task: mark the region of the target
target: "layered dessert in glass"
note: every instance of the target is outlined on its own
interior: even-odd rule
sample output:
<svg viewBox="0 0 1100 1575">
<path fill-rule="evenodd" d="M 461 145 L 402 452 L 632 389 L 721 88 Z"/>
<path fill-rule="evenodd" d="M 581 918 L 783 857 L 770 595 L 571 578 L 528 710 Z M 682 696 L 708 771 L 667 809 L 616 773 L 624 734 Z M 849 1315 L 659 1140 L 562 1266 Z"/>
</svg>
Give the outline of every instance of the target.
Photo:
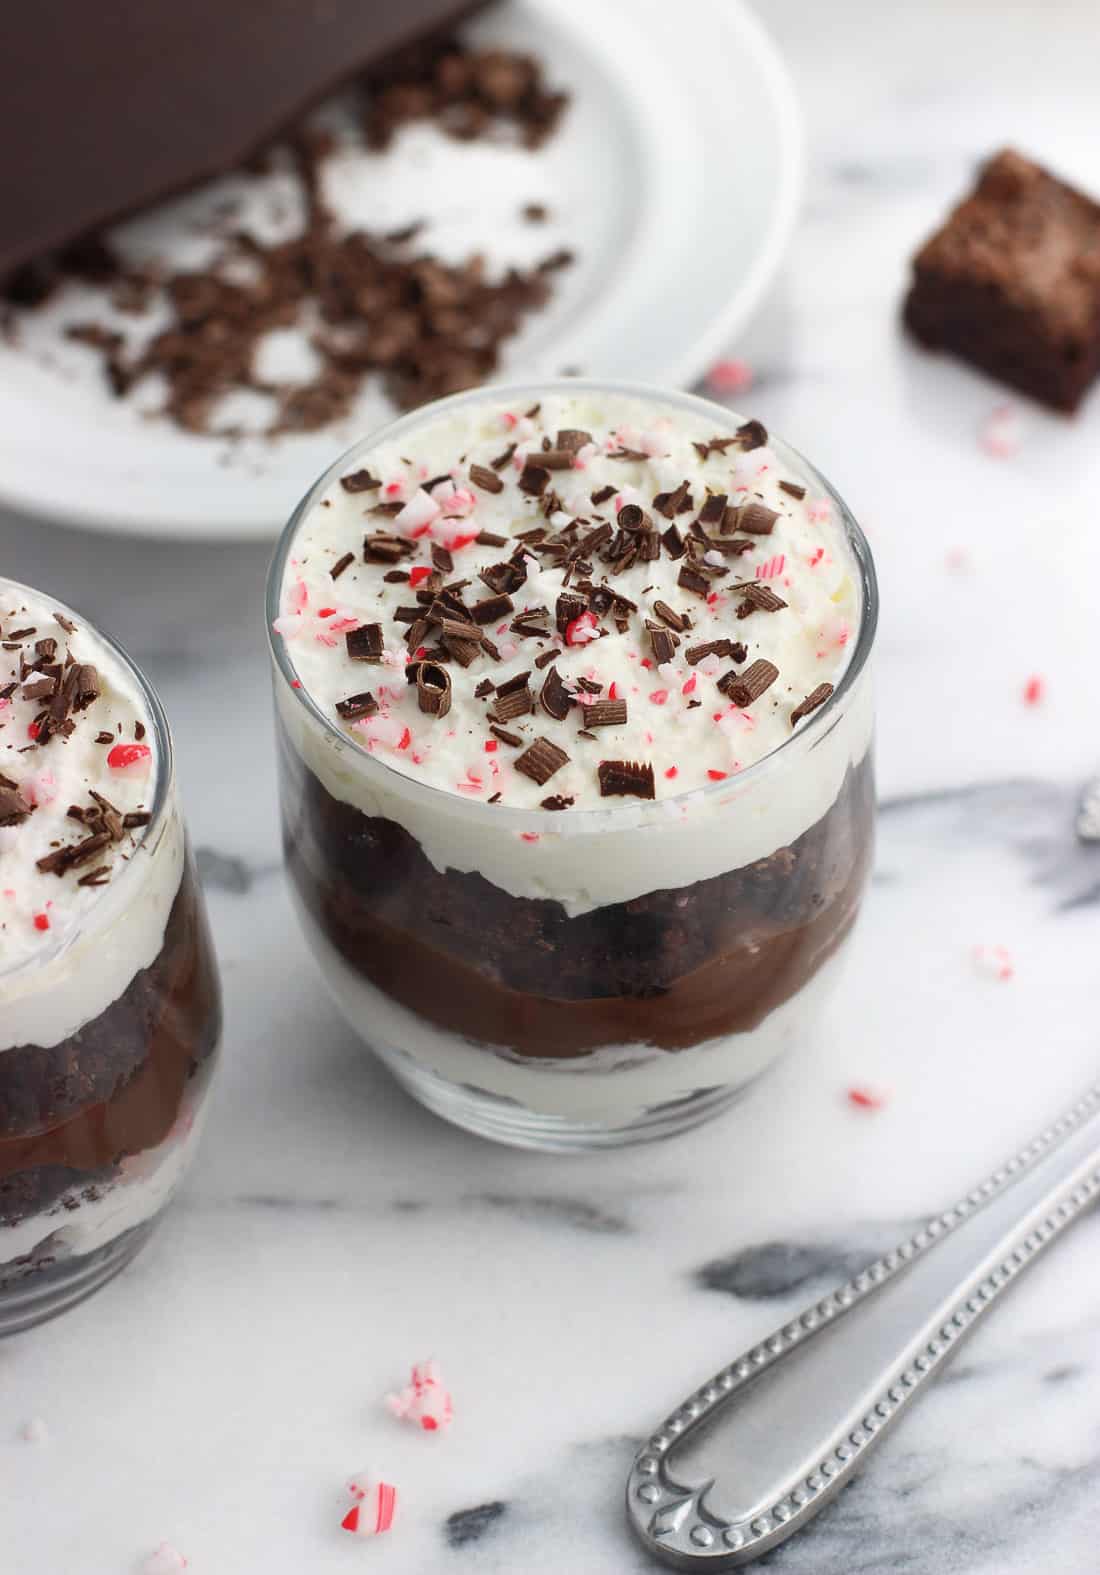
<svg viewBox="0 0 1100 1575">
<path fill-rule="evenodd" d="M 73 611 L 24 586 L 0 579 L 0 1334 L 26 1326 L 63 1309 L 96 1288 L 134 1256 L 195 1150 L 220 1032 L 220 992 L 201 900 L 176 799 L 169 732 L 158 700 L 122 652 Z"/>
<path fill-rule="evenodd" d="M 573 381 L 456 396 L 404 418 L 352 450 L 310 492 L 290 522 L 272 568 L 269 590 L 286 863 L 307 936 L 340 1007 L 365 1040 L 422 1101 L 451 1120 L 501 1140 L 546 1147 L 598 1146 L 676 1131 L 723 1107 L 787 1049 L 811 1037 L 860 904 L 873 846 L 872 707 L 868 661 L 877 613 L 873 566 L 860 530 L 823 477 L 755 422 L 690 397 Z"/>
</svg>

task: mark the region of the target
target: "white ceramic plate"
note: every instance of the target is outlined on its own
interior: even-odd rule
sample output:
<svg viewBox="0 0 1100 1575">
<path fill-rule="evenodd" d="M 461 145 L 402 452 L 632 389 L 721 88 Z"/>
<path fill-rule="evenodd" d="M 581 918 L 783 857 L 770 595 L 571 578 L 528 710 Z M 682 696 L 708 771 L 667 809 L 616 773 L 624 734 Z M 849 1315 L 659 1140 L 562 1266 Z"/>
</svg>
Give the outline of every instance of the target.
<svg viewBox="0 0 1100 1575">
<path fill-rule="evenodd" d="M 577 263 L 555 276 L 555 298 L 507 348 L 500 375 L 514 379 L 569 371 L 678 386 L 695 381 L 745 323 L 778 265 L 795 217 L 801 177 L 801 127 L 786 70 L 753 15 L 733 0 L 511 0 L 474 24 L 477 37 L 533 50 L 546 64 L 550 82 L 568 87 L 573 99 L 558 135 L 537 155 L 502 146 L 456 143 L 426 125 L 407 127 L 384 156 L 353 153 L 331 169 L 330 197 L 341 216 L 382 231 L 428 217 L 425 241 L 437 254 L 456 259 L 482 249 L 492 263 L 530 265 L 561 245 L 576 251 Z M 72 525 L 168 537 L 239 539 L 273 536 L 307 487 L 340 450 L 393 412 L 369 383 L 350 419 L 314 434 L 230 441 L 186 434 L 149 415 L 159 391 L 145 384 L 124 402 L 105 392 L 97 357 L 64 337 L 65 324 L 106 315 L 103 300 L 71 287 L 42 311 L 22 315 L 19 345 L 0 347 L 0 501 Z M 200 233 L 204 215 L 241 187 L 229 179 L 123 227 L 118 235 L 129 252 L 167 256 L 175 265 L 194 265 L 212 243 Z M 249 221 L 272 230 L 294 219 L 277 175 L 260 195 L 250 186 Z M 270 368 L 287 370 L 305 348 L 283 334 L 270 347 Z M 531 201 L 547 205 L 551 220 L 533 225 L 520 215 Z"/>
</svg>

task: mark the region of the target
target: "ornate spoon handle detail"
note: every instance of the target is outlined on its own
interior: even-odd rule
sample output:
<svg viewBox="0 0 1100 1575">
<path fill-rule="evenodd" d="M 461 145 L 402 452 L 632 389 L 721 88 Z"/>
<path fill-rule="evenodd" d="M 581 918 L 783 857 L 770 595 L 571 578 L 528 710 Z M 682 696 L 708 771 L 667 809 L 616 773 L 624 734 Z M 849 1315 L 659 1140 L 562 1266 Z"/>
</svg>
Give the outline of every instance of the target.
<svg viewBox="0 0 1100 1575">
<path fill-rule="evenodd" d="M 627 1486 L 627 1516 L 641 1540 L 658 1557 L 680 1569 L 719 1571 L 752 1562 L 801 1528 L 851 1479 L 872 1446 L 883 1439 L 958 1346 L 1019 1275 L 1100 1193 L 1100 1085 L 1094 1086 L 1068 1111 L 954 1205 L 926 1222 L 916 1233 L 731 1363 L 675 1410 L 639 1450 Z"/>
</svg>

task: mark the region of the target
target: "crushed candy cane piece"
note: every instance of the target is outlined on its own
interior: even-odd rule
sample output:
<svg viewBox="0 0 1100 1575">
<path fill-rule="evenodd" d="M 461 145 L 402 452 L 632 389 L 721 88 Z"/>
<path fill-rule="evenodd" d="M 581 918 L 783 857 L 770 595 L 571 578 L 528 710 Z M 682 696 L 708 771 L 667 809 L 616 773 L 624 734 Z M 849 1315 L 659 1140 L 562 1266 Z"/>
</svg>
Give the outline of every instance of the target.
<svg viewBox="0 0 1100 1575">
<path fill-rule="evenodd" d="M 998 458 L 1008 458 L 1016 454 L 1020 447 L 1022 435 L 1022 425 L 1018 411 L 1013 405 L 1003 404 L 995 407 L 983 424 L 980 435 L 981 446 L 989 454 Z"/>
<path fill-rule="evenodd" d="M 398 1393 L 386 1395 L 386 1406 L 395 1417 L 408 1421 L 428 1432 L 441 1431 L 450 1425 L 453 1417 L 453 1406 L 450 1394 L 443 1385 L 438 1365 L 434 1360 L 412 1366 L 410 1385 Z"/>
<path fill-rule="evenodd" d="M 590 611 L 585 611 L 567 624 L 565 635 L 566 643 L 571 646 L 582 645 L 598 637 L 598 624 L 595 614 Z"/>
<path fill-rule="evenodd" d="M 121 743 L 112 747 L 107 756 L 107 764 L 110 769 L 120 773 L 124 772 L 132 776 L 141 776 L 148 772 L 151 762 L 151 751 L 148 745 L 141 743 Z"/>
<path fill-rule="evenodd" d="M 885 1102 L 882 1095 L 864 1086 L 853 1086 L 847 1090 L 847 1100 L 854 1107 L 866 1110 L 876 1110 L 882 1108 Z"/>
<path fill-rule="evenodd" d="M 1011 980 L 1015 974 L 1015 966 L 1009 950 L 1003 945 L 979 945 L 974 946 L 972 953 L 973 960 L 978 970 L 984 974 L 1002 981 Z"/>
<path fill-rule="evenodd" d="M 1030 706 L 1036 705 L 1043 699 L 1045 687 L 1043 679 L 1037 675 L 1033 675 L 1027 679 L 1023 691 L 1023 697 L 1024 703 Z"/>
<path fill-rule="evenodd" d="M 734 394 L 747 391 L 753 384 L 753 371 L 746 361 L 734 358 L 726 358 L 715 363 L 706 373 L 705 381 L 709 391 L 720 394 Z"/>
<path fill-rule="evenodd" d="M 362 1537 L 371 1537 L 390 1531 L 396 1513 L 397 1491 L 395 1487 L 382 1481 L 375 1481 L 365 1472 L 348 1482 L 348 1490 L 356 1501 L 341 1522 L 341 1528 L 350 1533 Z"/>
<path fill-rule="evenodd" d="M 20 1429 L 19 1436 L 25 1442 L 37 1445 L 43 1445 L 49 1441 L 49 1432 L 46 1424 L 41 1418 L 32 1418 L 25 1422 Z"/>
<path fill-rule="evenodd" d="M 142 1567 L 143 1575 L 175 1575 L 188 1568 L 189 1560 L 168 1542 L 162 1542 L 159 1546 L 144 1562 Z"/>
</svg>

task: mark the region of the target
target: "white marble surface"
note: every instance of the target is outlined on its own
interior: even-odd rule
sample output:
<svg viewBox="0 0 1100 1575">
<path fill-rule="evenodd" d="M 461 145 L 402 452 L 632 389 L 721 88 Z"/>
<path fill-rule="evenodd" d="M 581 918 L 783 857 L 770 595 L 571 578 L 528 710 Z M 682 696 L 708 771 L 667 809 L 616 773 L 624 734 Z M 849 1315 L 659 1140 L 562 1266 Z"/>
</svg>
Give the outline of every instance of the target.
<svg viewBox="0 0 1100 1575">
<path fill-rule="evenodd" d="M 189 1556 L 194 1575 L 322 1575 L 366 1564 L 407 1575 L 467 1570 L 611 1575 L 650 1567 L 622 1530 L 620 1495 L 634 1440 L 690 1387 L 893 1230 L 942 1204 L 1095 1073 L 1100 853 L 1074 844 L 1071 806 L 1084 775 L 1100 766 L 1100 627 L 1091 590 L 1100 580 L 1100 402 L 1069 423 L 1024 406 L 1019 454 L 998 461 L 979 447 L 978 429 L 1003 395 L 976 375 L 908 349 L 895 326 L 907 255 L 963 185 L 976 158 L 1009 138 L 1099 186 L 1095 6 L 937 1 L 907 8 L 769 0 L 763 10 L 794 64 L 809 118 L 811 176 L 805 215 L 783 277 L 740 352 L 757 368 L 751 410 L 816 458 L 866 522 L 882 575 L 880 766 L 883 806 L 877 873 L 845 986 L 819 1037 L 727 1120 L 664 1146 L 578 1160 L 531 1156 L 487 1147 L 421 1113 L 361 1053 L 323 996 L 290 913 L 279 872 L 261 602 L 264 551 L 127 545 L 4 518 L 1 566 L 74 602 L 124 639 L 161 687 L 176 732 L 186 805 L 204 864 L 227 990 L 228 1037 L 217 1103 L 196 1170 L 158 1237 L 122 1279 L 63 1320 L 0 1345 L 0 1565 L 7 1575 L 136 1575 L 144 1553 L 167 1537 Z M 1085 1221 L 1011 1297 L 909 1421 L 815 1529 L 772 1558 L 776 1571 L 989 1574 L 1095 1571 L 1100 1521 L 1100 1286 L 1096 1222 Z M 457 1396 L 451 1435 L 428 1439 L 389 1420 L 379 1402 L 410 1362 L 434 1351 Z M 399 1525 L 385 1545 L 366 1548 L 337 1531 L 349 1472 L 383 1465 L 402 1490 Z M 1017 962 L 1011 982 L 983 976 L 970 959 L 975 943 L 1004 943 Z M 844 1096 L 858 1082 L 883 1092 L 884 1109 L 861 1113 Z M 50 1441 L 31 1445 L 17 1435 L 28 1417 L 45 1419 Z M 1020 698 L 1031 673 L 1048 685 L 1040 706 Z M 752 1250 L 771 1242 L 802 1250 L 763 1258 Z"/>
</svg>

